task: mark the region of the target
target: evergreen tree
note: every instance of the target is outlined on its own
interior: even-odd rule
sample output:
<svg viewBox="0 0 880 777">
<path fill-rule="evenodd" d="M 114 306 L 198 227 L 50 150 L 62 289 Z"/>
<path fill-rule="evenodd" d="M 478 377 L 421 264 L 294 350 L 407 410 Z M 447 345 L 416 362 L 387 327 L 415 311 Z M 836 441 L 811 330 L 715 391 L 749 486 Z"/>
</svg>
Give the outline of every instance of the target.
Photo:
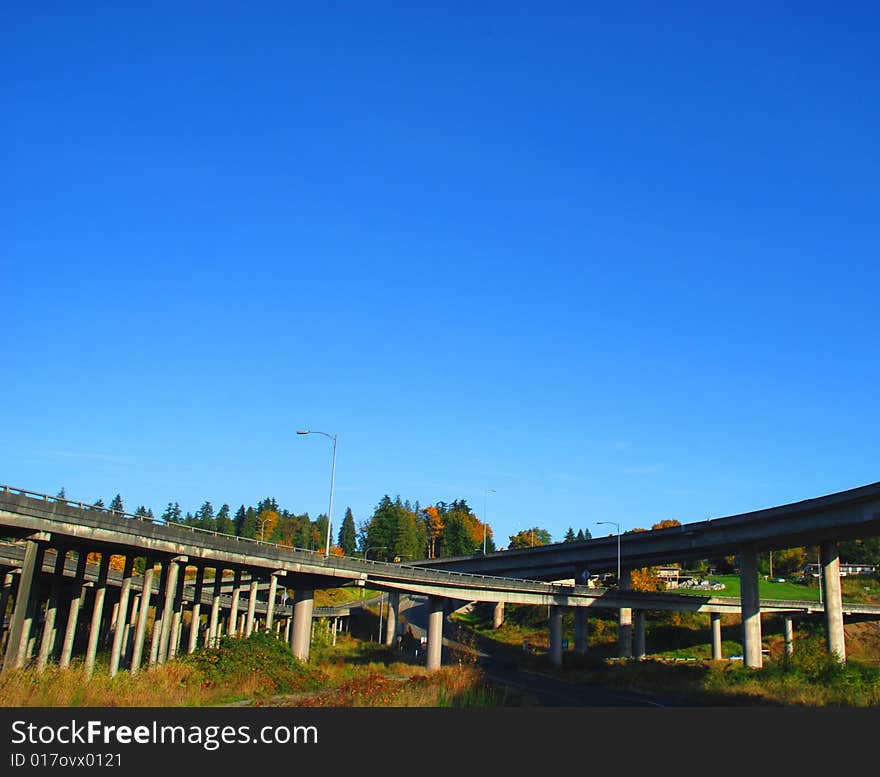
<svg viewBox="0 0 880 777">
<path fill-rule="evenodd" d="M 110 512 L 115 515 L 121 515 L 124 511 L 122 499 L 120 494 L 117 494 L 111 502 L 110 508 Z"/>
<path fill-rule="evenodd" d="M 63 486 L 58 493 L 56 497 L 56 498 L 61 499 L 66 499 L 66 494 L 65 489 Z"/>
<path fill-rule="evenodd" d="M 574 531 L 572 527 L 569 527 L 564 537 L 563 542 L 566 543 L 572 542 L 576 540 L 576 536 Z"/>
<path fill-rule="evenodd" d="M 577 533 L 576 538 L 577 541 L 581 541 L 585 539 L 583 530 L 579 529 Z"/>
<path fill-rule="evenodd" d="M 237 511 L 234 520 L 235 535 L 242 536 L 242 531 L 246 516 L 246 510 L 244 505 L 241 505 Z"/>
<path fill-rule="evenodd" d="M 167 523 L 179 523 L 181 516 L 181 508 L 177 502 L 172 503 L 170 501 L 162 515 L 162 520 Z"/>
<path fill-rule="evenodd" d="M 231 535 L 235 533 L 235 526 L 230 514 L 230 506 L 227 504 L 223 504 L 216 516 L 216 529 L 219 533 Z"/>
<path fill-rule="evenodd" d="M 210 501 L 206 500 L 202 505 L 197 513 L 195 522 L 198 527 L 206 530 L 213 531 L 216 529 L 216 524 L 213 507 Z"/>
<path fill-rule="evenodd" d="M 99 511 L 103 511 L 105 506 L 102 499 L 99 499 L 92 504 L 90 508 Z"/>
<path fill-rule="evenodd" d="M 338 544 L 345 555 L 353 555 L 357 547 L 357 540 L 355 523 L 350 506 L 346 510 L 345 515 L 339 530 L 338 539 Z"/>
</svg>

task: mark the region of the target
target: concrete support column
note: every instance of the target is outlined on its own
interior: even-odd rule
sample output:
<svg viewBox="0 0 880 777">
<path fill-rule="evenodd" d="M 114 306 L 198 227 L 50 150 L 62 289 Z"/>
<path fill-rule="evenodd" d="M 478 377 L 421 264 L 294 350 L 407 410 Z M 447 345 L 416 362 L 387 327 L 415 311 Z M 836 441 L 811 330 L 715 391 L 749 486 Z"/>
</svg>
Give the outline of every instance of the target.
<svg viewBox="0 0 880 777">
<path fill-rule="evenodd" d="M 22 667 L 25 661 L 35 607 L 35 597 L 38 579 L 42 567 L 45 544 L 30 540 L 26 543 L 25 554 L 21 569 L 17 594 L 11 620 L 3 668 L 4 671 Z"/>
<path fill-rule="evenodd" d="M 186 564 L 181 564 L 180 569 L 180 577 L 184 579 L 179 579 L 174 598 L 171 625 L 168 644 L 167 657 L 167 661 L 175 658 L 179 650 L 182 631 L 183 607 L 183 596 L 186 568 Z"/>
<path fill-rule="evenodd" d="M 9 601 L 12 595 L 16 576 L 11 571 L 4 574 L 2 593 L 0 593 L 0 648 L 3 644 L 3 638 L 6 632 L 6 613 Z"/>
<path fill-rule="evenodd" d="M 794 635 L 793 622 L 793 616 L 789 614 L 783 614 L 784 630 L 785 653 L 788 655 L 793 655 L 793 639 Z"/>
<path fill-rule="evenodd" d="M 119 600 L 116 617 L 116 626 L 113 637 L 109 671 L 111 678 L 118 672 L 122 650 L 123 638 L 125 634 L 128 615 L 128 607 L 133 577 L 133 566 L 134 558 L 130 555 L 125 558 L 123 573 L 123 577 L 120 589 Z"/>
<path fill-rule="evenodd" d="M 397 633 L 397 625 L 399 610 L 400 595 L 396 591 L 388 594 L 389 603 L 384 641 L 386 646 L 391 646 L 395 644 L 395 640 Z"/>
<path fill-rule="evenodd" d="M 284 623 L 284 641 L 291 645 L 291 623 L 292 619 L 290 617 L 286 617 Z"/>
<path fill-rule="evenodd" d="M 549 655 L 552 666 L 558 667 L 562 667 L 562 608 L 558 606 L 552 605 L 549 609 Z"/>
<path fill-rule="evenodd" d="M 829 654 L 833 656 L 842 664 L 846 659 L 846 653 L 843 622 L 843 614 L 839 564 L 839 550 L 836 541 L 825 541 L 820 544 L 820 555 L 823 590 L 823 600 L 825 617 L 826 641 Z"/>
<path fill-rule="evenodd" d="M 165 589 L 162 624 L 160 633 L 159 650 L 157 660 L 160 665 L 165 663 L 169 657 L 169 650 L 171 639 L 172 627 L 175 621 L 175 616 L 179 607 L 177 590 L 181 567 L 189 559 L 185 556 L 178 556 L 171 559 L 168 563 L 168 572 Z"/>
<path fill-rule="evenodd" d="M 138 621 L 140 608 L 141 594 L 135 593 L 131 596 L 132 600 L 132 604 L 130 608 L 130 617 L 124 628 L 121 650 L 122 657 L 121 660 L 124 664 L 130 661 L 133 641 L 133 635 Z"/>
<path fill-rule="evenodd" d="M 57 613 L 67 550 L 63 548 L 56 548 L 56 559 L 51 582 L 50 595 L 47 607 L 37 664 L 38 671 L 42 672 L 45 668 L 50 656 L 54 651 L 57 631 L 56 626 Z M 0 618 L 5 614 L 5 610 L 0 610 Z"/>
<path fill-rule="evenodd" d="M 159 650 L 161 639 L 161 634 L 163 621 L 166 616 L 165 607 L 165 596 L 167 585 L 167 579 L 172 562 L 167 559 L 160 559 L 158 563 L 160 566 L 159 581 L 154 612 L 149 659 L 149 665 L 154 665 L 158 662 Z M 170 612 L 166 614 L 170 617 Z"/>
<path fill-rule="evenodd" d="M 634 613 L 634 639 L 633 650 L 634 658 L 640 661 L 646 659 L 646 616 L 644 610 L 636 610 Z"/>
<path fill-rule="evenodd" d="M 710 614 L 711 627 L 712 660 L 723 660 L 722 643 L 721 613 L 714 612 Z"/>
<path fill-rule="evenodd" d="M 265 628 L 270 631 L 273 630 L 275 620 L 274 618 L 275 602 L 277 594 L 278 577 L 284 572 L 276 571 L 270 575 L 266 620 L 266 624 Z"/>
<path fill-rule="evenodd" d="M 79 613 L 85 598 L 87 587 L 93 585 L 84 579 L 87 558 L 87 552 L 77 550 L 77 567 L 72 585 L 68 610 L 66 627 L 59 662 L 59 668 L 67 668 L 70 664 L 77 628 Z"/>
<path fill-rule="evenodd" d="M 308 660 L 310 647 L 313 605 L 313 590 L 299 590 L 295 591 L 293 610 L 293 622 L 291 647 L 295 657 L 304 662 Z"/>
<path fill-rule="evenodd" d="M 444 597 L 429 596 L 428 604 L 427 647 L 426 666 L 428 670 L 435 670 L 440 668 L 441 664 L 444 615 Z"/>
<path fill-rule="evenodd" d="M 758 582 L 757 552 L 753 546 L 743 546 L 740 550 L 741 605 L 743 636 L 743 653 L 745 666 L 753 668 L 762 668 L 762 636 Z"/>
<path fill-rule="evenodd" d="M 632 609 L 621 607 L 619 610 L 618 621 L 618 656 L 622 658 L 631 658 L 633 653 L 632 614 Z M 621 591 L 628 591 L 632 590 L 632 571 L 624 568 L 621 572 L 621 579 L 619 583 Z"/>
<path fill-rule="evenodd" d="M 221 627 L 220 622 L 220 609 L 222 578 L 222 569 L 218 567 L 214 571 L 214 580 L 212 596 L 212 603 L 209 623 L 207 635 L 207 647 L 215 647 L 218 640 Z"/>
<path fill-rule="evenodd" d="M 194 591 L 189 638 L 187 652 L 188 654 L 192 654 L 195 650 L 197 646 L 200 627 L 201 609 L 201 603 L 203 590 L 204 574 L 204 566 L 198 566 L 194 587 Z"/>
<path fill-rule="evenodd" d="M 107 551 L 101 554 L 98 578 L 94 588 L 94 597 L 88 643 L 84 667 L 86 676 L 90 676 L 94 670 L 103 614 L 111 554 Z"/>
<path fill-rule="evenodd" d="M 588 632 L 587 609 L 584 607 L 574 607 L 574 653 L 581 656 L 586 655 L 588 650 Z"/>
<path fill-rule="evenodd" d="M 497 602 L 494 607 L 493 616 L 493 629 L 498 629 L 503 625 L 505 613 L 505 602 Z"/>
<path fill-rule="evenodd" d="M 135 674 L 139 671 L 142 659 L 146 633 L 146 627 L 152 593 L 153 582 L 155 575 L 155 560 L 148 557 L 146 560 L 141 597 L 137 622 L 134 634 L 130 673 Z"/>
<path fill-rule="evenodd" d="M 234 573 L 234 579 L 227 633 L 228 636 L 237 636 L 238 632 L 238 611 L 241 587 L 241 570 L 236 569 Z"/>
<path fill-rule="evenodd" d="M 252 573 L 252 577 L 250 585 L 250 591 L 245 628 L 245 636 L 248 637 L 253 633 L 259 581 Z"/>
<path fill-rule="evenodd" d="M 334 617 L 332 623 L 332 646 L 336 645 L 338 625 L 338 618 Z"/>
</svg>

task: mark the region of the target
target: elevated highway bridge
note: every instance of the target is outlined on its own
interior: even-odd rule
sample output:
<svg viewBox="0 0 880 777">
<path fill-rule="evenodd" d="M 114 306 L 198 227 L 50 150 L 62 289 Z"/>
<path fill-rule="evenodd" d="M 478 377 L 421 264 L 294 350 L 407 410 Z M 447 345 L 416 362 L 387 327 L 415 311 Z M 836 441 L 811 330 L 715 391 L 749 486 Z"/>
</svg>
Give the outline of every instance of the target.
<svg viewBox="0 0 880 777">
<path fill-rule="evenodd" d="M 354 585 L 388 592 L 391 604 L 385 638 L 391 645 L 397 626 L 396 604 L 402 592 L 429 596 L 428 668 L 440 666 L 443 614 L 449 600 L 546 605 L 550 608 L 551 659 L 561 664 L 561 613 L 566 606 L 575 609 L 575 650 L 586 650 L 586 614 L 591 606 L 635 615 L 635 656 L 644 655 L 644 613 L 649 610 L 686 610 L 712 613 L 720 653 L 720 614 L 742 612 L 747 660 L 752 636 L 747 620 L 768 611 L 792 614 L 824 610 L 829 628 L 841 628 L 845 609 L 828 582 L 825 606 L 813 602 L 761 601 L 757 596 L 757 573 L 754 564 L 754 596 L 744 576 L 742 601 L 723 597 L 640 593 L 623 586 L 605 590 L 550 582 L 562 576 L 574 577 L 589 564 L 595 570 L 616 565 L 616 539 L 612 565 L 605 539 L 474 557 L 402 565 L 332 556 L 155 521 L 8 486 L 0 486 L 0 536 L 20 543 L 0 550 L 0 569 L 5 573 L 0 613 L 14 603 L 8 626 L 0 637 L 5 638 L 4 670 L 33 661 L 41 668 L 51 659 L 67 666 L 78 645 L 88 672 L 94 669 L 98 646 L 109 645 L 111 675 L 124 668 L 136 673 L 145 663 L 162 664 L 182 649 L 185 609 L 189 612 L 190 634 L 185 649 L 192 651 L 201 639 L 210 645 L 223 634 L 248 634 L 260 626 L 281 633 L 280 618 L 295 655 L 308 659 L 315 589 Z M 793 510 L 789 534 L 762 533 L 751 519 L 741 515 L 706 523 L 705 531 L 664 530 L 633 535 L 640 545 L 626 545 L 629 568 L 694 553 L 716 555 L 707 548 L 738 548 L 741 559 L 769 542 L 787 542 L 783 536 L 819 537 L 821 532 Z M 862 489 L 852 500 L 815 499 L 835 536 L 865 536 L 880 525 L 880 484 Z M 279 589 L 294 591 L 292 606 L 281 608 L 276 602 Z M 828 539 L 822 541 L 826 572 L 834 564 Z M 621 633 L 633 640 L 632 621 L 622 623 Z M 101 557 L 97 567 L 86 562 L 90 552 Z M 122 570 L 110 569 L 112 556 L 120 557 Z M 863 605 L 861 615 L 880 614 Z M 760 664 L 760 630 L 756 645 Z"/>
</svg>

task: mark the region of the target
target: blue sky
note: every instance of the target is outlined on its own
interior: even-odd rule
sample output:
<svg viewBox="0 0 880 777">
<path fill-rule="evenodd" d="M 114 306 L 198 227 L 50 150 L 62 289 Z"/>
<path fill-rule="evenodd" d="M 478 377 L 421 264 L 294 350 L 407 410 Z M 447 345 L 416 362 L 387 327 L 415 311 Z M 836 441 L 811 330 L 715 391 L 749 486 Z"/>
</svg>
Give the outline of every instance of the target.
<svg viewBox="0 0 880 777">
<path fill-rule="evenodd" d="M 878 481 L 878 302 L 878 16 L 873 4 L 743 3 L 724 10 L 702 3 L 493 3 L 149 4 L 10 2 L 0 11 L 2 85 L 0 247 L 4 365 L 0 482 L 89 501 L 121 493 L 126 506 L 252 504 L 269 495 L 296 512 L 326 512 L 332 453 L 327 438 L 295 436 L 298 427 L 338 434 L 334 524 L 347 506 L 363 521 L 385 493 L 426 504 L 464 498 L 493 526 L 499 546 L 517 529 L 538 525 L 560 540 L 569 526 L 607 533 L 596 521 L 618 521 L 625 530 L 672 517 L 687 522 L 793 501 Z"/>
</svg>

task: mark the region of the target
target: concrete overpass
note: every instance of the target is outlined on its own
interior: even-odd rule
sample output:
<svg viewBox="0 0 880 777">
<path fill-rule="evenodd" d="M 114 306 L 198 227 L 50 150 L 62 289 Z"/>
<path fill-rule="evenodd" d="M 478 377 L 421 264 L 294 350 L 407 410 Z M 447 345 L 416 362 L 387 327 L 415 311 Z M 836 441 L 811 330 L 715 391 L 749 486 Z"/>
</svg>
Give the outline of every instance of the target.
<svg viewBox="0 0 880 777">
<path fill-rule="evenodd" d="M 734 555 L 739 558 L 745 665 L 761 667 L 761 604 L 758 594 L 757 556 L 760 552 L 809 545 L 819 545 L 825 603 L 826 631 L 829 652 L 845 660 L 838 544 L 840 540 L 861 538 L 880 535 L 880 482 L 865 486 L 780 506 L 668 528 L 576 542 L 557 544 L 481 555 L 414 562 L 426 568 L 548 580 L 568 578 L 580 579 L 588 569 L 591 573 L 621 569 L 620 588 L 625 589 L 631 585 L 632 569 L 671 562 Z M 629 655 L 632 649 L 625 644 L 630 637 L 632 614 L 622 607 L 620 613 L 621 655 Z"/>
<path fill-rule="evenodd" d="M 646 594 L 623 589 L 600 589 L 418 566 L 334 557 L 178 525 L 157 523 L 131 514 L 97 510 L 87 505 L 0 485 L 0 536 L 19 538 L 25 545 L 19 566 L 9 568 L 4 579 L 2 613 L 11 597 L 15 604 L 7 635 L 4 669 L 24 665 L 37 649 L 35 632 L 41 612 L 45 614 L 36 665 L 43 666 L 52 655 L 63 665 L 69 663 L 79 629 L 86 668 L 92 672 L 99 644 L 111 643 L 111 675 L 124 665 L 136 673 L 144 663 L 161 664 L 181 649 L 183 609 L 190 607 L 190 651 L 196 647 L 200 627 L 209 645 L 222 634 L 250 634 L 263 614 L 263 627 L 278 631 L 276 595 L 279 586 L 296 591 L 285 631 L 296 656 L 308 658 L 315 589 L 357 584 L 389 592 L 391 604 L 385 638 L 391 645 L 397 626 L 397 604 L 401 591 L 429 596 L 428 667 L 439 667 L 444 607 L 449 600 L 549 605 L 552 660 L 561 664 L 561 608 L 576 608 L 575 646 L 578 651 L 586 650 L 585 614 L 590 606 L 635 613 L 636 656 L 644 653 L 644 611 L 649 610 L 689 610 L 713 613 L 740 612 L 739 602 L 721 597 Z M 817 609 L 814 602 L 756 602 L 757 612 L 807 612 Z M 86 559 L 88 552 L 101 555 L 97 573 L 90 572 Z M 110 568 L 110 556 L 122 556 L 124 568 L 115 576 Z M 184 595 L 186 569 L 195 569 L 191 594 Z M 144 576 L 134 574 L 134 559 L 144 558 Z M 92 614 L 87 625 L 78 623 L 79 613 Z M 148 614 L 152 614 L 153 623 L 146 651 Z M 62 641 L 56 622 L 66 624 Z M 231 574 L 231 593 L 223 595 Z"/>
</svg>

